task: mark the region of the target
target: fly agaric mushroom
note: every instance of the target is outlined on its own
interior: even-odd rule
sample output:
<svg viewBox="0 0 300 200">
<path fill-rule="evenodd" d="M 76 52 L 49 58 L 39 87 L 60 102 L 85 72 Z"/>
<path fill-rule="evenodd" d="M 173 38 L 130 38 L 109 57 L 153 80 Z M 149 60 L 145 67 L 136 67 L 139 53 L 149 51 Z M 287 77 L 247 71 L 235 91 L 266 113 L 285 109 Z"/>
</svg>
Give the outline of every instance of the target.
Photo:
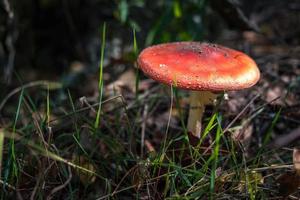
<svg viewBox="0 0 300 200">
<path fill-rule="evenodd" d="M 187 129 L 196 137 L 200 137 L 201 129 L 201 121 L 205 106 L 213 101 L 216 96 L 215 92 L 234 90 L 238 90 L 251 87 L 259 80 L 260 73 L 254 61 L 244 53 L 218 45 L 214 44 L 195 42 L 176 42 L 152 46 L 145 49 L 141 52 L 138 58 L 138 64 L 140 68 L 146 75 L 159 82 L 169 85 L 173 85 L 179 88 L 190 90 L 190 106 Z"/>
</svg>

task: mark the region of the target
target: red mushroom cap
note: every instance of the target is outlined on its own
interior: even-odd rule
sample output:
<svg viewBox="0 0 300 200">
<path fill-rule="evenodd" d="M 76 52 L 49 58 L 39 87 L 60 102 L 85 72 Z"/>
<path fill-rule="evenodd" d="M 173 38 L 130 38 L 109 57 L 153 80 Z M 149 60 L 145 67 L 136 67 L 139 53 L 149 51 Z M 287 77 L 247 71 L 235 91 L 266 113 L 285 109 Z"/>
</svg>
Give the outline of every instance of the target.
<svg viewBox="0 0 300 200">
<path fill-rule="evenodd" d="M 185 89 L 192 90 L 223 91 L 226 90 L 237 90 L 247 88 L 253 86 L 259 79 L 260 73 L 254 61 L 247 55 L 241 52 L 218 45 L 206 43 L 194 42 L 177 42 L 173 43 L 169 43 L 152 46 L 147 48 L 142 51 L 138 58 L 138 64 L 141 70 L 148 76 L 157 81 L 170 85 Z"/>
</svg>

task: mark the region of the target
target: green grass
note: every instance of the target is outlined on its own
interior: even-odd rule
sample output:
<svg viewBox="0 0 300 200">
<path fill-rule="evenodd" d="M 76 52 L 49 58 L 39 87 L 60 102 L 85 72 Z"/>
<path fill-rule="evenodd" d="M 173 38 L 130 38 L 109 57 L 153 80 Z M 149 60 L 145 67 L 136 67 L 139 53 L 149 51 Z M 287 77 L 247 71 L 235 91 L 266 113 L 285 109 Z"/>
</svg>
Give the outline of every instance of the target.
<svg viewBox="0 0 300 200">
<path fill-rule="evenodd" d="M 12 167 L 12 171 L 7 171 L 7 173 L 5 173 L 5 177 L 4 178 L 5 182 L 10 178 L 10 174 L 12 174 L 13 177 L 11 178 L 18 178 L 18 170 L 16 158 L 15 152 L 16 154 L 15 148 L 15 144 L 14 135 L 16 131 L 16 128 L 20 113 L 20 110 L 23 99 L 24 90 L 21 90 L 21 93 L 19 97 L 17 108 L 13 125 L 12 132 L 12 137 L 9 142 L 9 148 L 10 146 L 9 152 L 10 152 L 9 156 L 8 167 L 9 169 L 11 165 Z"/>
<path fill-rule="evenodd" d="M 239 146 L 223 132 L 223 116 L 218 112 L 213 114 L 207 121 L 203 136 L 197 146 L 192 146 L 186 138 L 184 128 L 174 129 L 170 124 L 172 110 L 178 108 L 177 102 L 186 95 L 179 95 L 172 89 L 168 98 L 162 93 L 155 97 L 141 95 L 138 101 L 148 105 L 149 112 L 162 106 L 169 106 L 169 116 L 162 131 L 164 138 L 156 148 L 156 152 L 149 153 L 145 148 L 143 157 L 137 150 L 141 146 L 140 133 L 140 125 L 131 123 L 136 120 L 136 112 L 144 112 L 140 105 L 135 106 L 135 102 L 127 103 L 126 111 L 123 104 L 115 98 L 102 101 L 102 112 L 103 128 L 95 132 L 92 116 L 86 115 L 92 109 L 88 107 L 81 108 L 77 106 L 72 97 L 70 91 L 66 91 L 68 106 L 64 107 L 64 114 L 58 115 L 59 109 L 55 107 L 51 107 L 54 96 L 49 90 L 38 89 L 41 95 L 45 95 L 45 106 L 46 126 L 42 130 L 45 138 L 47 133 L 47 127 L 53 127 L 53 140 L 46 140 L 47 144 L 41 143 L 39 134 L 33 134 L 38 127 L 32 121 L 25 126 L 16 122 L 23 118 L 31 118 L 30 110 L 26 109 L 21 102 L 28 102 L 26 91 L 21 91 L 14 122 L 11 128 L 1 132 L 2 137 L 0 144 L 6 138 L 14 143 L 4 145 L 1 151 L 5 165 L 3 166 L 4 178 L 2 199 L 14 196 L 13 188 L 26 187 L 23 179 L 26 174 L 31 174 L 32 178 L 28 180 L 32 185 L 29 194 L 33 193 L 33 188 L 37 188 L 35 197 L 46 198 L 48 193 L 55 198 L 66 198 L 75 199 L 90 198 L 94 199 L 117 198 L 139 198 L 149 195 L 156 198 L 173 199 L 201 199 L 205 198 L 216 199 L 224 197 L 233 198 L 247 198 L 254 199 L 258 196 L 271 196 L 270 188 L 265 188 L 260 182 L 262 178 L 254 179 L 253 170 L 259 178 L 274 172 L 270 164 L 278 164 L 278 168 L 285 167 L 283 163 L 265 160 L 275 152 L 273 151 L 264 151 L 259 154 L 257 159 L 245 158 L 239 150 Z M 51 192 L 42 189 L 40 184 L 33 177 L 40 178 L 42 173 L 44 182 Z M 20 163 L 15 165 L 17 173 L 10 171 L 13 164 L 13 158 Z M 186 111 L 181 107 L 181 116 L 178 122 L 180 126 L 181 117 L 183 122 Z M 270 127 L 274 127 L 279 115 L 278 113 L 274 120 L 270 122 Z M 41 161 L 48 163 L 37 168 L 34 164 Z M 149 141 L 149 134 L 155 137 L 151 130 L 146 130 L 146 137 Z M 34 97 L 32 97 L 32 106 L 39 110 Z M 206 146 L 205 142 L 210 137 L 212 141 L 211 146 Z M 19 147 L 12 156 L 12 144 Z M 66 127 L 59 128 L 60 125 L 65 125 L 68 121 L 72 122 Z M 50 120 L 51 115 L 56 115 L 56 121 Z M 15 180 L 8 177 L 8 173 L 15 176 Z M 42 117 L 38 124 L 45 123 Z M 278 157 L 283 155 L 278 151 Z M 97 102 L 94 107 L 99 107 Z M 92 180 L 86 177 L 94 177 Z M 253 163 L 254 159 L 259 162 Z M 54 178 L 52 173 L 57 174 Z M 75 160 L 80 158 L 81 162 Z M 262 170 L 257 170 L 263 166 Z M 33 173 L 30 169 L 35 169 Z M 26 196 L 22 191 L 22 195 Z"/>
<path fill-rule="evenodd" d="M 136 60 L 138 56 L 138 46 L 136 36 L 136 31 L 137 30 L 133 29 L 133 53 Z M 136 62 L 137 67 L 136 65 L 136 74 L 135 87 L 136 97 L 138 100 L 139 92 L 138 86 L 139 88 L 140 74 L 139 68 Z"/>
<path fill-rule="evenodd" d="M 106 23 L 104 23 L 102 29 L 101 53 L 100 57 L 99 72 L 98 88 L 99 96 L 99 106 L 97 112 L 96 120 L 94 126 L 96 130 L 99 126 L 100 120 L 101 109 L 103 94 L 103 83 L 104 85 L 103 78 L 103 69 L 104 53 L 105 49 L 106 31 Z"/>
</svg>

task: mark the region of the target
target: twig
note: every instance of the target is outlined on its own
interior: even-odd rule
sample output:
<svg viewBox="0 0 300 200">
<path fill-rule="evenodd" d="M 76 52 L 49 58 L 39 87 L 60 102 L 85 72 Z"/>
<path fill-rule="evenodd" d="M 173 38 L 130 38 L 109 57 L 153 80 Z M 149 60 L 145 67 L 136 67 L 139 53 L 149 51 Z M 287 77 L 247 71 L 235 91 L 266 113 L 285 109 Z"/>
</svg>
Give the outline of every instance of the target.
<svg viewBox="0 0 300 200">
<path fill-rule="evenodd" d="M 291 169 L 293 168 L 293 164 L 289 164 L 291 165 L 273 165 L 265 167 L 255 168 L 251 169 L 247 169 L 247 171 L 262 171 L 274 169 Z"/>
<path fill-rule="evenodd" d="M 84 96 L 79 99 L 79 100 L 83 106 L 83 104 L 85 104 L 90 108 L 93 113 L 97 113 L 97 112 L 93 106 L 88 102 L 86 97 Z"/>
</svg>

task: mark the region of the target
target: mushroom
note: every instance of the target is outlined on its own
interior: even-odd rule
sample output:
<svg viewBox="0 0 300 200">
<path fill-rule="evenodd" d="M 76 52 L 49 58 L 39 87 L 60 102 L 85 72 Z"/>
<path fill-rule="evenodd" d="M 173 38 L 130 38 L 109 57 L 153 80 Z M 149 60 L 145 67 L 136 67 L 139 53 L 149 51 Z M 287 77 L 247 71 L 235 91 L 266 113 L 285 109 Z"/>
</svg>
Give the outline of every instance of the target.
<svg viewBox="0 0 300 200">
<path fill-rule="evenodd" d="M 170 43 L 155 45 L 147 48 L 142 51 L 138 58 L 138 64 L 141 70 L 149 77 L 159 82 L 169 85 L 173 85 L 178 88 L 190 90 L 190 104 L 187 130 L 200 139 L 202 116 L 206 105 L 214 101 L 217 92 L 232 90 L 239 90 L 253 86 L 259 79 L 260 73 L 254 61 L 244 53 L 219 45 L 207 43 L 193 42 L 175 42 Z"/>
</svg>

